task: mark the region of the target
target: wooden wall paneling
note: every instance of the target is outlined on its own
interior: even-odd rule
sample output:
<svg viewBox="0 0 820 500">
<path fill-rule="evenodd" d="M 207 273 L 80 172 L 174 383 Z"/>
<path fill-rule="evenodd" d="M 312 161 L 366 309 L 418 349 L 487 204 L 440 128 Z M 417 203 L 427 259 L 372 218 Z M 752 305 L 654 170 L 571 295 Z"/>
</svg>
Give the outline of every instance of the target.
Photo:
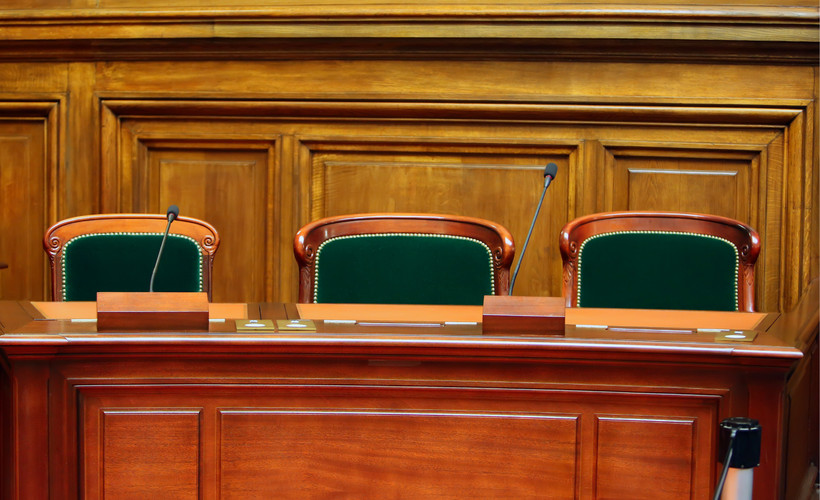
<svg viewBox="0 0 820 500">
<path fill-rule="evenodd" d="M 762 220 L 774 225 L 778 217 L 769 218 L 764 210 L 766 197 L 777 199 L 783 173 L 767 163 L 760 165 L 760 152 L 739 144 L 708 144 L 686 147 L 681 143 L 663 146 L 654 144 L 638 146 L 612 145 L 605 148 L 609 155 L 606 168 L 612 172 L 612 183 L 606 186 L 605 200 L 613 200 L 603 210 L 665 210 L 716 214 L 746 222 L 759 231 L 766 250 L 756 265 L 756 307 L 760 310 L 778 310 L 781 269 L 779 263 L 779 232 L 776 227 L 761 225 Z M 763 204 L 759 199 L 758 184 L 764 185 Z"/>
<path fill-rule="evenodd" d="M 93 62 L 72 62 L 67 65 L 68 78 L 66 84 L 69 105 L 66 110 L 66 126 L 62 128 L 65 135 L 66 153 L 64 164 L 60 170 L 60 177 L 58 185 L 58 204 L 53 222 L 70 217 L 101 212 L 100 155 L 100 138 L 101 130 L 99 101 L 95 95 L 97 70 Z"/>
<path fill-rule="evenodd" d="M 737 155 L 726 154 L 722 158 L 707 151 L 673 151 L 651 148 L 608 147 L 612 160 L 612 183 L 608 189 L 613 208 L 632 210 L 704 211 L 746 221 L 750 219 L 753 200 L 750 191 L 754 191 L 751 179 L 758 173 L 754 163 L 756 153 L 741 152 Z"/>
<path fill-rule="evenodd" d="M 11 62 L 0 62 L 0 119 L 3 123 L 0 135 L 5 143 L 0 149 L 0 177 L 4 178 L 0 185 L 0 260 L 10 265 L 0 273 L 0 298 L 42 300 L 49 297 L 49 285 L 48 262 L 42 249 L 42 237 L 47 227 L 59 217 L 68 154 L 66 136 L 69 120 L 70 99 L 67 94 L 68 69 L 66 64 L 33 62 L 28 57 Z"/>
<path fill-rule="evenodd" d="M 533 140 L 538 135 L 530 132 L 531 137 L 510 136 L 514 129 L 506 133 L 509 137 L 490 136 L 477 143 L 451 139 L 462 134 L 474 134 L 467 126 L 441 125 L 442 137 L 430 137 L 429 126 L 392 124 L 384 121 L 364 118 L 352 126 L 321 121 L 295 122 L 291 120 L 235 120 L 223 125 L 218 117 L 207 117 L 165 127 L 157 119 L 117 117 L 113 115 L 105 121 L 121 131 L 110 136 L 121 141 L 121 150 L 137 150 L 130 154 L 108 155 L 104 169 L 108 178 L 123 178 L 116 190 L 121 201 L 114 195 L 107 196 L 108 203 L 139 210 L 147 191 L 126 187 L 138 181 L 132 179 L 136 171 L 145 172 L 147 168 L 128 166 L 146 163 L 151 154 L 145 144 L 162 144 L 161 136 L 177 137 L 181 134 L 168 130 L 185 129 L 187 134 L 216 134 L 218 130 L 235 137 L 249 137 L 243 134 L 281 134 L 283 142 L 299 130 L 319 131 L 323 128 L 347 135 L 329 136 L 329 142 L 347 141 L 346 161 L 370 162 L 377 154 L 404 154 L 415 168 L 415 172 L 427 172 L 425 177 L 412 178 L 399 187 L 383 179 L 375 179 L 364 169 L 346 170 L 356 173 L 358 185 L 343 186 L 344 190 L 334 192 L 333 203 L 347 202 L 355 205 L 334 208 L 339 212 L 377 210 L 394 210 L 443 211 L 449 213 L 471 213 L 501 222 L 517 232 L 523 240 L 543 185 L 543 166 L 552 159 L 571 154 L 578 146 L 572 141 L 563 145 L 558 140 Z M 562 180 L 556 181 L 544 209 L 545 236 L 540 244 L 534 240 L 535 255 L 542 251 L 548 255 L 556 274 L 560 268 L 559 253 L 551 250 L 558 238 L 553 238 L 566 218 L 566 190 L 573 176 L 572 169 L 562 167 Z M 291 230 L 275 239 L 282 245 L 282 258 L 267 256 L 278 277 L 294 273 L 291 244 L 292 235 L 298 227 L 321 213 L 316 212 L 291 224 Z M 542 282 L 535 286 L 560 294 L 560 281 L 551 279 L 542 266 L 532 265 L 529 272 Z M 296 144 L 297 151 L 282 161 L 287 165 L 280 171 L 293 176 L 293 163 L 311 160 L 311 152 Z M 383 138 L 363 135 L 367 129 L 378 130 L 395 137 L 408 136 L 398 149 Z M 517 166 L 515 170 L 530 177 L 527 182 L 506 175 L 499 177 L 498 166 Z M 289 296 L 295 297 L 294 281 L 288 281 L 272 294 L 282 300 Z M 307 193 L 299 197 L 301 207 L 315 199 L 309 184 L 296 191 Z M 275 224 L 281 224 L 300 210 L 295 207 L 276 214 Z M 392 201 L 385 202 L 376 195 L 371 205 L 364 205 L 367 194 L 378 193 L 382 196 L 392 191 Z M 160 106 L 153 113 L 179 113 L 174 104 L 163 110 L 162 105 L 146 103 L 146 107 Z M 435 159 L 431 165 L 448 163 L 438 171 L 431 171 L 422 164 L 430 157 Z M 488 180 L 480 172 L 493 172 L 486 165 L 494 166 L 496 176 Z M 305 179 L 313 175 L 309 167 L 298 175 Z M 355 151 L 363 149 L 364 160 L 357 159 Z M 382 167 L 389 168 L 395 157 L 391 156 Z M 255 269 L 245 261 L 238 265 L 247 269 Z M 119 104 L 107 103 L 108 107 L 120 109 Z M 525 192 L 528 199 L 519 197 L 517 191 Z M 392 175 L 402 170 L 394 168 L 387 173 Z M 240 242 L 243 251 L 247 251 L 247 242 Z M 254 242 L 253 251 L 262 247 Z M 282 180 L 283 186 L 292 181 Z M 447 179 L 441 172 L 449 172 Z M 361 135 L 361 139 L 349 139 Z"/>
<path fill-rule="evenodd" d="M 347 140 L 342 137 L 328 138 L 302 138 L 306 156 L 311 156 L 310 195 L 311 219 L 347 213 L 374 212 L 428 212 L 476 216 L 499 222 L 512 232 L 520 252 L 544 185 L 544 166 L 552 160 L 559 165 L 559 173 L 542 207 L 542 215 L 533 233 L 532 244 L 528 251 L 527 266 L 523 266 L 516 290 L 521 294 L 560 294 L 560 256 L 557 250 L 557 235 L 567 216 L 567 198 L 573 175 L 568 158 L 578 146 L 568 141 L 564 144 L 537 143 L 530 139 L 508 137 L 503 141 L 496 137 L 454 143 L 448 138 L 423 135 L 392 142 L 376 137 Z M 452 125 L 446 132 L 449 136 L 467 135 L 467 127 Z M 407 128 L 404 133 L 411 137 L 418 132 Z"/>
<path fill-rule="evenodd" d="M 275 142 L 251 142 L 241 141 L 221 143 L 217 141 L 190 140 L 182 144 L 171 141 L 146 139 L 141 142 L 147 156 L 145 164 L 137 165 L 138 170 L 147 167 L 147 183 L 136 198 L 148 202 L 147 211 L 161 211 L 172 204 L 177 204 L 186 215 L 206 220 L 217 228 L 222 240 L 217 255 L 220 264 L 214 266 L 214 302 L 263 301 L 269 293 L 264 271 L 276 261 L 269 251 L 268 223 L 270 217 L 267 205 L 269 178 L 272 174 L 273 156 L 276 149 Z"/>
<path fill-rule="evenodd" d="M 425 61 L 423 73 L 412 60 L 356 61 L 289 61 L 113 62 L 101 65 L 97 83 L 107 96 L 186 96 L 189 102 L 168 100 L 159 107 L 145 106 L 148 114 L 190 114 L 207 123 L 209 113 L 270 119 L 287 116 L 322 119 L 343 117 L 350 123 L 362 124 L 343 131 L 354 138 L 367 135 L 367 126 L 389 118 L 401 119 L 406 126 L 417 121 L 438 129 L 445 139 L 464 141 L 476 133 L 502 140 L 516 138 L 516 127 L 530 122 L 529 137 L 578 144 L 613 141 L 632 129 L 632 141 L 666 144 L 668 164 L 675 148 L 698 149 L 687 142 L 701 142 L 700 157 L 712 148 L 710 131 L 723 136 L 724 149 L 738 140 L 762 145 L 760 137 L 788 124 L 806 103 L 794 97 L 810 95 L 813 91 L 804 68 L 660 64 L 567 63 L 532 61 L 459 61 L 456 65 L 437 60 Z M 309 218 L 292 214 L 303 213 L 308 198 L 301 198 L 269 223 L 282 229 L 273 248 L 281 254 L 269 272 L 277 283 L 269 293 L 279 301 L 293 295 L 292 269 L 288 237 Z M 760 266 L 762 304 L 790 304 L 795 298 L 784 296 L 778 280 L 783 276 L 767 263 L 779 262 L 778 232 L 769 232 Z M 580 182 L 566 200 L 580 192 L 577 202 L 567 202 L 566 213 L 575 216 L 589 213 L 589 187 Z M 294 165 L 302 165 L 301 153 L 286 154 L 279 150 L 284 169 L 278 175 L 294 175 Z M 530 279 L 523 275 L 521 293 L 558 294 L 543 283 L 529 286 Z M 299 97 L 300 101 L 217 100 L 225 95 L 247 99 Z M 350 95 L 395 100 L 390 104 L 351 100 Z M 279 131 L 287 138 L 303 129 L 295 123 Z M 774 229 L 776 208 L 767 206 L 765 219 Z M 379 131 L 403 136 L 408 133 L 398 127 Z M 552 268 L 556 261 L 543 265 L 535 255 L 534 267 Z M 742 123 L 740 135 L 723 130 Z M 532 215 L 523 215 L 517 224 L 525 227 Z M 588 182 L 597 182 L 588 169 L 582 171 Z M 778 79 L 777 93 L 764 82 Z M 282 199 L 284 185 L 277 185 L 277 201 Z M 767 203 L 782 203 L 782 198 L 767 198 Z M 581 169 L 570 169 L 570 176 L 581 175 Z M 753 195 L 751 204 L 764 201 Z M 738 210 L 749 203 L 738 200 Z M 702 206 L 699 211 L 711 211 L 710 205 Z M 750 220 L 763 233 L 769 231 Z M 308 134 L 318 131 L 314 122 Z M 413 132 L 406 137 L 426 137 Z M 154 77 L 158 73 L 168 77 L 164 80 Z M 282 217 L 291 221 L 286 229 Z"/>
<path fill-rule="evenodd" d="M 0 260 L 7 263 L 9 267 L 0 272 L 0 298 L 7 299 L 35 298 L 41 300 L 47 296 L 48 278 L 44 265 L 45 255 L 42 249 L 42 237 L 51 219 L 56 202 L 58 188 L 57 184 L 60 156 L 60 126 L 64 101 L 58 96 L 52 96 L 52 100 L 42 101 L 40 96 L 26 100 L 21 96 L 15 96 L 16 101 L 0 103 L 0 197 L 3 201 L 0 207 L 0 220 L 4 231 L 0 238 Z"/>
<path fill-rule="evenodd" d="M 780 269 L 780 209 L 784 202 L 782 187 L 788 165 L 782 161 L 787 143 L 779 138 L 801 112 L 800 108 L 690 106 L 682 109 L 668 106 L 546 105 L 536 107 L 494 106 L 495 115 L 547 119 L 554 112 L 564 120 L 559 125 L 513 120 L 490 127 L 482 124 L 482 109 L 466 103 L 458 113 L 463 119 L 422 125 L 423 120 L 388 121 L 386 114 L 444 113 L 432 103 L 420 103 L 393 110 L 380 104 L 361 103 L 259 102 L 255 104 L 213 101 L 188 108 L 189 119 L 159 119 L 186 112 L 185 101 L 133 101 L 105 101 L 120 110 L 105 121 L 114 129 L 106 138 L 121 141 L 119 155 L 106 154 L 105 177 L 121 178 L 115 191 L 121 200 L 106 194 L 106 200 L 118 210 L 145 210 L 147 191 L 127 187 L 140 185 L 133 175 L 148 175 L 149 145 L 200 135 L 209 142 L 220 138 L 239 144 L 265 134 L 294 142 L 289 154 L 272 153 L 266 162 L 281 157 L 280 177 L 287 172 L 299 187 L 289 207 L 270 197 L 263 205 L 284 207 L 262 225 L 282 227 L 283 232 L 268 244 L 253 243 L 253 250 L 264 252 L 265 272 L 278 277 L 276 291 L 269 277 L 262 286 L 267 300 L 287 300 L 294 294 L 295 273 L 289 247 L 293 232 L 309 220 L 336 213 L 371 211 L 438 211 L 482 216 L 508 226 L 521 246 L 543 182 L 536 167 L 554 159 L 561 164 L 561 171 L 547 198 L 545 235 L 536 232 L 518 293 L 557 295 L 560 259 L 550 248 L 561 225 L 582 210 L 569 204 L 570 192 L 576 193 L 585 210 L 680 209 L 728 215 L 749 223 L 759 229 L 765 245 L 758 269 L 759 309 L 774 309 L 793 300 L 780 289 L 784 273 L 800 273 L 800 266 Z M 574 164 L 571 159 L 583 157 L 578 150 L 588 142 L 587 158 L 603 160 L 603 165 Z M 530 165 L 530 181 L 515 178 L 520 167 L 504 170 L 501 165 Z M 226 121 L 218 116 L 252 110 L 257 117 Z M 257 192 L 284 192 L 273 179 L 266 189 L 256 185 Z M 575 126 L 572 120 L 607 120 L 594 126 Z M 348 112 L 344 123 L 322 117 Z M 588 193 L 594 184 L 599 198 L 593 204 Z M 129 117 L 129 113 L 154 114 L 157 118 Z M 570 188 L 579 176 L 588 185 Z M 308 130 L 315 134 L 325 129 L 330 135 L 302 135 Z M 748 121 L 745 127 L 719 125 Z M 252 269 L 248 261 L 240 263 L 240 268 Z M 297 120 L 286 117 L 293 114 L 306 116 Z M 660 123 L 649 126 L 640 123 L 648 120 Z M 195 147 L 215 151 L 202 144 Z"/>
<path fill-rule="evenodd" d="M 570 208 L 571 214 L 568 218 L 567 222 L 585 214 L 603 211 L 600 207 L 606 205 L 603 201 L 606 194 L 606 182 L 603 178 L 605 173 L 612 170 L 606 166 L 610 160 L 605 149 L 597 139 L 588 138 L 583 141 L 574 170 L 576 182 L 573 192 L 575 201 Z M 601 166 L 605 168 L 590 168 L 590 166 Z"/>
<path fill-rule="evenodd" d="M 111 186 L 104 202 L 111 211 L 163 213 L 171 203 L 178 205 L 182 214 L 208 221 L 220 232 L 221 242 L 214 264 L 214 302 L 240 302 L 269 301 L 273 299 L 271 275 L 279 259 L 278 250 L 273 243 L 274 214 L 280 217 L 279 201 L 271 198 L 275 191 L 279 160 L 278 146 L 282 139 L 278 134 L 250 133 L 236 135 L 234 122 L 214 120 L 196 124 L 191 120 L 147 120 L 116 116 L 108 106 L 107 120 L 114 128 L 109 138 L 119 142 L 118 149 L 131 154 L 108 154 L 103 165 L 104 184 Z M 245 122 L 245 129 L 250 130 L 254 126 Z"/>
<path fill-rule="evenodd" d="M 817 169 L 812 170 L 811 165 L 817 159 L 809 159 L 806 154 L 815 149 L 809 144 L 807 133 L 811 126 L 807 121 L 809 111 L 805 108 L 784 131 L 784 140 L 788 146 L 786 156 L 783 160 L 788 166 L 788 176 L 784 184 L 783 223 L 782 230 L 784 235 L 789 234 L 792 238 L 784 238 L 782 263 L 786 266 L 787 278 L 782 284 L 785 300 L 781 305 L 784 310 L 789 310 L 794 306 L 812 278 L 805 270 L 807 257 L 814 253 L 805 238 L 809 233 L 811 225 L 804 217 L 812 212 L 805 209 L 816 204 L 820 195 L 817 191 L 810 193 L 806 190 L 806 186 L 813 186 L 812 171 L 817 175 Z M 814 203 L 809 202 L 814 197 Z M 814 238 L 819 238 L 815 233 Z"/>
<path fill-rule="evenodd" d="M 783 109 L 775 113 L 756 108 L 736 111 L 722 119 L 730 121 L 746 121 L 750 124 L 740 128 L 734 126 L 717 128 L 711 125 L 658 126 L 643 128 L 625 125 L 618 129 L 616 140 L 612 129 L 600 129 L 596 141 L 590 142 L 590 147 L 600 148 L 603 162 L 600 166 L 588 165 L 584 168 L 603 168 L 597 187 L 599 202 L 593 211 L 628 210 L 682 210 L 723 215 L 741 220 L 755 227 L 761 235 L 763 250 L 756 267 L 757 308 L 761 310 L 788 309 L 798 297 L 787 294 L 783 285 L 792 280 L 799 280 L 800 266 L 783 266 L 782 252 L 785 239 L 800 239 L 798 233 L 782 231 L 782 208 L 789 199 L 783 187 L 798 166 L 784 161 L 787 152 L 784 132 L 797 123 L 802 110 L 798 107 Z M 698 116 L 707 117 L 714 111 L 707 107 L 693 110 L 686 120 L 698 122 Z"/>
<path fill-rule="evenodd" d="M 363 101 L 396 101 L 393 116 L 401 116 L 412 109 L 416 118 L 458 110 L 457 103 L 483 112 L 487 123 L 499 119 L 493 112 L 503 108 L 535 109 L 538 104 L 551 103 L 556 106 L 549 118 L 560 120 L 561 115 L 580 114 L 584 104 L 599 103 L 598 118 L 607 120 L 604 110 L 617 111 L 620 107 L 634 105 L 637 111 L 648 113 L 640 104 L 651 105 L 669 116 L 678 116 L 690 106 L 708 105 L 720 110 L 759 106 L 762 98 L 775 106 L 787 100 L 811 99 L 813 75 L 810 69 L 798 66 L 676 64 L 672 62 L 569 62 L 557 60 L 489 60 L 467 61 L 429 55 L 419 61 L 396 53 L 388 60 L 358 60 L 354 57 L 337 60 L 293 60 L 233 59 L 225 61 L 206 57 L 197 61 L 108 61 L 98 66 L 97 87 L 101 95 L 148 98 L 201 99 L 231 99 L 233 105 L 249 114 L 261 113 L 243 100 L 286 99 L 302 100 L 305 107 L 311 102 L 336 101 L 340 108 L 361 109 Z M 420 103 L 429 103 L 425 110 Z"/>
<path fill-rule="evenodd" d="M 304 220 L 309 208 L 300 189 L 302 176 L 304 171 L 297 139 L 292 135 L 282 135 L 281 145 L 279 149 L 277 177 L 278 181 L 275 186 L 275 191 L 271 193 L 269 200 L 278 200 L 276 207 L 269 207 L 275 215 L 271 218 L 272 234 L 279 235 L 271 242 L 271 249 L 267 254 L 277 256 L 268 269 L 267 281 L 271 284 L 272 289 L 271 296 L 279 297 L 283 300 L 295 300 L 298 296 L 298 267 L 293 256 L 293 237 L 301 226 L 300 221 Z"/>
<path fill-rule="evenodd" d="M 100 161 L 99 170 L 100 200 L 100 212 L 107 212 L 116 211 L 121 204 L 120 182 L 120 175 L 119 168 L 111 168 L 112 165 L 121 165 L 120 152 L 121 147 L 120 126 L 118 117 L 115 111 L 107 106 L 100 104 Z"/>
<path fill-rule="evenodd" d="M 26 7 L 44 2 L 53 9 L 36 23 L 14 23 L 16 11 L 12 10 L 5 36 L 13 41 L 74 40 L 85 50 L 99 50 L 92 41 L 117 41 L 179 39 L 213 42 L 228 39 L 281 38 L 290 41 L 307 38 L 312 40 L 394 38 L 419 42 L 413 39 L 455 39 L 468 42 L 476 56 L 475 41 L 508 42 L 519 39 L 551 42 L 569 53 L 561 56 L 570 57 L 577 44 L 601 58 L 614 57 L 605 50 L 611 45 L 631 49 L 626 54 L 677 55 L 659 49 L 689 45 L 685 59 L 697 62 L 728 56 L 749 62 L 756 60 L 735 44 L 715 49 L 709 42 L 725 45 L 727 41 L 763 45 L 768 58 L 789 60 L 788 45 L 800 47 L 800 54 L 790 58 L 805 62 L 810 43 L 816 42 L 816 6 L 806 7 L 803 0 L 789 8 L 753 5 L 747 0 L 729 0 L 736 8 L 727 8 L 726 4 L 698 5 L 685 11 L 676 5 L 662 6 L 643 0 L 651 8 L 631 9 L 607 1 L 595 6 L 558 5 L 548 9 L 533 1 L 517 5 L 512 16 L 508 5 L 461 2 L 443 5 L 427 0 L 418 0 L 410 4 L 386 5 L 375 8 L 370 4 L 321 2 L 314 4 L 304 1 L 293 4 L 265 5 L 266 8 L 247 9 L 247 3 L 236 0 L 212 0 L 194 5 L 185 0 L 169 4 L 154 0 L 141 4 L 136 0 L 109 0 L 90 7 L 82 0 L 79 8 L 57 9 L 50 0 L 33 0 Z M 635 48 L 643 40 L 657 40 L 657 46 Z M 123 17 L 122 9 L 139 13 Z M 549 51 L 535 42 L 540 54 Z M 485 22 L 495 16 L 505 22 Z"/>
<path fill-rule="evenodd" d="M 802 284 L 804 290 L 808 289 L 808 285 L 812 280 L 820 275 L 820 214 L 816 206 L 820 201 L 820 152 L 820 145 L 818 139 L 818 121 L 817 106 L 816 99 L 809 102 L 806 107 L 805 132 L 805 155 L 800 162 L 806 170 L 804 175 L 806 179 L 802 217 L 805 223 L 804 227 L 803 254 L 804 268 Z M 820 70 L 815 75 L 815 88 L 820 88 Z"/>
</svg>

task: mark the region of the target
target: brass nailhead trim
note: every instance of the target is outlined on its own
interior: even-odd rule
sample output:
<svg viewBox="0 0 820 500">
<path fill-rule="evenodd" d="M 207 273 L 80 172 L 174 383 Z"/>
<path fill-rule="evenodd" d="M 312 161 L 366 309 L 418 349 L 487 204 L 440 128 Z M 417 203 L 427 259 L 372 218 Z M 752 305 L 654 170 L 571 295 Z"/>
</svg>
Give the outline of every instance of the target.
<svg viewBox="0 0 820 500">
<path fill-rule="evenodd" d="M 120 232 L 111 232 L 107 233 L 90 233 L 77 236 L 67 241 L 63 247 L 61 262 L 62 296 L 64 302 L 66 299 L 66 274 L 65 270 L 66 252 L 70 244 L 80 239 L 95 236 L 161 236 L 165 233 Z M 177 234 L 169 233 L 167 237 L 181 238 L 186 239 L 195 244 L 199 248 L 198 242 L 189 236 Z M 199 291 L 203 291 L 203 278 L 201 256 L 198 271 Z"/>
<path fill-rule="evenodd" d="M 319 265 L 321 252 L 324 246 L 330 242 L 342 239 L 349 239 L 369 237 L 390 237 L 401 236 L 424 237 L 454 239 L 470 241 L 480 244 L 488 253 L 489 270 L 492 290 L 495 290 L 494 274 L 492 252 L 488 245 L 477 239 L 454 235 L 429 234 L 423 233 L 367 233 L 365 234 L 342 236 L 332 238 L 321 243 L 317 249 L 315 262 L 314 275 L 314 286 L 313 301 L 317 304 L 319 283 Z"/>
<path fill-rule="evenodd" d="M 578 252 L 578 274 L 577 278 L 576 303 L 580 305 L 581 293 L 581 285 L 582 253 L 585 246 L 589 241 L 605 236 L 624 234 L 655 234 L 670 235 L 668 234 L 691 236 L 717 240 L 726 243 L 731 247 L 735 254 L 735 259 L 734 276 L 735 284 L 737 284 L 739 271 L 739 254 L 735 245 L 730 241 L 720 237 L 705 234 L 688 232 L 662 231 L 639 230 L 637 231 L 616 231 L 594 235 L 586 239 L 581 245 Z M 739 306 L 738 302 L 737 285 L 733 289 L 735 306 Z"/>
</svg>

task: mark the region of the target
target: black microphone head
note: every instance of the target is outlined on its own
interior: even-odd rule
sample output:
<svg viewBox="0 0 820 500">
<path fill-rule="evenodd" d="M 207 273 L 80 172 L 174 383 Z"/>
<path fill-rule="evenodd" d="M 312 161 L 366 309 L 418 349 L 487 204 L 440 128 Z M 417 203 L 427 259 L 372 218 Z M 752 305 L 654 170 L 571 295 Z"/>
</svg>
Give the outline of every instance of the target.
<svg viewBox="0 0 820 500">
<path fill-rule="evenodd" d="M 173 216 L 171 219 L 172 220 L 176 219 L 179 215 L 179 209 L 177 205 L 170 205 L 168 209 L 166 214 L 166 218 Z"/>
<path fill-rule="evenodd" d="M 546 165 L 544 172 L 544 177 L 549 177 L 552 179 L 554 179 L 557 173 L 557 169 L 558 169 L 557 165 L 551 162 Z"/>
</svg>

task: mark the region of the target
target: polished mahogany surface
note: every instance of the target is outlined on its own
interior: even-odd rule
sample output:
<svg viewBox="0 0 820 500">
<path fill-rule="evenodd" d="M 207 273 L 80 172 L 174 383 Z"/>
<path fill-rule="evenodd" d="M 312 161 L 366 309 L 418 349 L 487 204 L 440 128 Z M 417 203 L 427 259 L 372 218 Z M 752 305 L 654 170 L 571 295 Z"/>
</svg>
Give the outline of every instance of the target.
<svg viewBox="0 0 820 500">
<path fill-rule="evenodd" d="M 817 347 L 816 300 L 793 314 L 722 313 L 710 318 L 688 312 L 666 312 L 669 328 L 641 311 L 568 310 L 564 334 L 482 335 L 480 307 L 379 307 L 308 304 L 211 304 L 209 332 L 96 333 L 93 303 L 0 302 L 0 348 L 3 352 L 2 470 L 3 498 L 134 498 L 161 493 L 178 498 L 314 498 L 318 496 L 431 498 L 567 498 L 708 498 L 717 480 L 718 423 L 725 418 L 745 415 L 759 420 L 764 429 L 761 465 L 755 472 L 755 499 L 784 498 L 812 473 L 808 464 L 786 463 L 817 451 L 793 446 L 786 424 L 790 405 L 812 378 L 793 380 Z M 312 319 L 317 331 L 237 331 L 237 325 L 253 319 Z M 744 331 L 743 341 L 721 338 L 728 332 Z M 624 324 L 643 317 L 647 326 Z"/>
</svg>

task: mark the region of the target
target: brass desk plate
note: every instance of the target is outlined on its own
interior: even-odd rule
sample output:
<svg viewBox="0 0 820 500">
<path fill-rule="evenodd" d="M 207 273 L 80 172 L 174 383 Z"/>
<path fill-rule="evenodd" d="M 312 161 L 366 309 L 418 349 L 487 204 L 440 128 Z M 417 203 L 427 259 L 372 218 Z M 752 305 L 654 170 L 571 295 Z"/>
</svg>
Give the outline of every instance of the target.
<svg viewBox="0 0 820 500">
<path fill-rule="evenodd" d="M 276 330 L 272 320 L 264 319 L 260 320 L 252 319 L 238 319 L 235 320 L 237 332 L 250 332 L 254 331 L 259 332 L 275 332 Z"/>
<path fill-rule="evenodd" d="M 313 320 L 305 319 L 293 319 L 291 320 L 276 320 L 277 328 L 279 332 L 294 332 L 298 331 L 307 332 L 316 332 L 316 327 Z"/>
<path fill-rule="evenodd" d="M 752 330 L 729 330 L 724 332 L 721 332 L 715 335 L 715 342 L 753 342 L 759 332 Z"/>
</svg>

